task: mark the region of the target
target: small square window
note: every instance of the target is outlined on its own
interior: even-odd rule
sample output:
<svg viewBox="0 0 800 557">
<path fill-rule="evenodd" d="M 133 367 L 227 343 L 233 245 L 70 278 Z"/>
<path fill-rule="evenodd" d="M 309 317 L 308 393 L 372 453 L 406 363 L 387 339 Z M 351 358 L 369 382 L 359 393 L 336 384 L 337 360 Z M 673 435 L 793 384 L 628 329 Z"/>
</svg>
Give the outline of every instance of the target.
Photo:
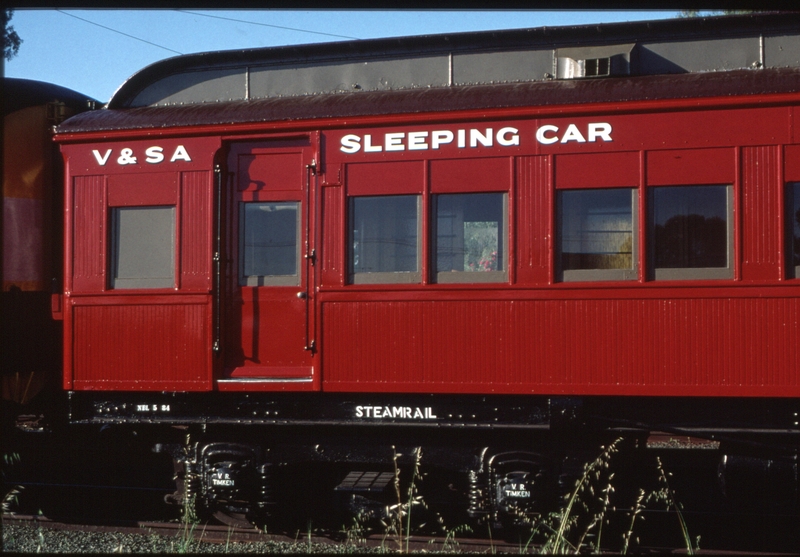
<svg viewBox="0 0 800 557">
<path fill-rule="evenodd" d="M 111 209 L 111 262 L 110 285 L 113 289 L 159 288 L 172 288 L 175 284 L 175 207 L 120 207 Z"/>
<path fill-rule="evenodd" d="M 700 186 L 672 186 L 651 188 L 650 209 L 651 220 L 650 225 L 651 258 L 654 279 L 708 279 L 733 277 L 732 204 L 732 187 L 728 185 L 704 185 Z"/>
<path fill-rule="evenodd" d="M 503 193 L 473 193 L 469 194 L 441 194 L 434 197 L 436 220 L 434 255 L 436 263 L 436 279 L 438 283 L 459 282 L 502 282 L 508 280 L 506 255 L 508 248 L 507 215 L 507 195 Z"/>
<path fill-rule="evenodd" d="M 631 188 L 560 190 L 558 199 L 559 217 L 559 246 L 561 279 L 565 281 L 596 280 L 625 280 L 636 279 L 638 275 L 636 221 L 637 191 Z"/>
<path fill-rule="evenodd" d="M 396 196 L 352 197 L 350 204 L 350 251 L 349 255 L 350 267 L 350 279 L 352 283 L 403 283 L 420 282 L 420 236 L 419 203 L 420 195 L 400 195 Z"/>
<path fill-rule="evenodd" d="M 241 230 L 240 249 L 241 273 L 240 284 L 250 286 L 275 285 L 299 285 L 300 229 L 299 202 L 249 202 L 241 204 L 240 222 Z"/>
</svg>

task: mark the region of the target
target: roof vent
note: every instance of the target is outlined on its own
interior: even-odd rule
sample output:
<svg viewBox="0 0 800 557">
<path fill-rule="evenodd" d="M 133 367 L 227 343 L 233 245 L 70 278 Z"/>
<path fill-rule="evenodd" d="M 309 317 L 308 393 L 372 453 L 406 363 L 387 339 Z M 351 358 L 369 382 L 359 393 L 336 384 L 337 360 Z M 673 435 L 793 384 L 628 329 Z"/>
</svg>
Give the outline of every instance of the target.
<svg viewBox="0 0 800 557">
<path fill-rule="evenodd" d="M 560 49 L 556 50 L 556 74 L 558 79 L 570 79 L 603 77 L 631 75 L 631 56 L 635 45 L 615 45 L 613 46 Z"/>
</svg>

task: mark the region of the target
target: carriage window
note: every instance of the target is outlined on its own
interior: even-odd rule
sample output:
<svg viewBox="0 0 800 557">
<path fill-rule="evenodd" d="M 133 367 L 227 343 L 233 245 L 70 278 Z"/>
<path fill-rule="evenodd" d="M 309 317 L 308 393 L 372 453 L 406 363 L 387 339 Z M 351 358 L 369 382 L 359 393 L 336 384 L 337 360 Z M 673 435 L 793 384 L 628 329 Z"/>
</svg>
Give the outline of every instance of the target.
<svg viewBox="0 0 800 557">
<path fill-rule="evenodd" d="M 787 207 L 790 212 L 787 219 L 789 231 L 789 257 L 790 263 L 789 268 L 794 270 L 794 278 L 800 278 L 800 182 L 789 184 L 788 192 Z"/>
<path fill-rule="evenodd" d="M 300 258 L 300 219 L 298 202 L 251 202 L 241 204 L 240 223 L 241 229 L 240 240 L 241 284 L 251 286 L 274 285 L 298 285 L 300 282 L 298 262 Z"/>
<path fill-rule="evenodd" d="M 652 262 L 655 279 L 704 279 L 733 277 L 732 256 L 732 187 L 725 185 L 651 187 L 650 210 L 650 230 Z"/>
<path fill-rule="evenodd" d="M 111 217 L 111 260 L 110 287 L 116 289 L 155 288 L 172 288 L 175 283 L 175 208 L 168 206 L 145 207 L 122 207 L 112 208 Z"/>
<path fill-rule="evenodd" d="M 399 195 L 397 196 L 359 197 L 351 197 L 350 214 L 350 237 L 349 241 L 350 281 L 355 284 L 372 283 L 399 283 L 420 282 L 420 224 L 419 213 L 420 195 Z"/>
<path fill-rule="evenodd" d="M 558 198 L 559 220 L 559 249 L 562 280 L 624 280 L 637 278 L 636 221 L 637 190 L 630 188 L 561 190 Z"/>
<path fill-rule="evenodd" d="M 436 279 L 438 283 L 457 282 L 500 282 L 508 280 L 506 257 L 508 240 L 506 216 L 507 212 L 507 195 L 503 193 L 476 193 L 472 194 L 443 194 L 434 196 L 435 214 L 435 237 L 434 255 L 436 263 Z"/>
<path fill-rule="evenodd" d="M 565 281 L 594 280 L 624 280 L 637 278 L 636 222 L 637 190 L 630 188 L 561 190 L 558 195 L 559 225 L 559 246 L 561 279 Z"/>
</svg>

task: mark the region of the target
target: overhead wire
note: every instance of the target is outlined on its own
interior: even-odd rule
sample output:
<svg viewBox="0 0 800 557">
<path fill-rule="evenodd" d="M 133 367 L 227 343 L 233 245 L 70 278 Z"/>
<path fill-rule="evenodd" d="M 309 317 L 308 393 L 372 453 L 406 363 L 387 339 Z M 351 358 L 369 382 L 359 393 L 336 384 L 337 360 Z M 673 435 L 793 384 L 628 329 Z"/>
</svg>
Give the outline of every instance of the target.
<svg viewBox="0 0 800 557">
<path fill-rule="evenodd" d="M 296 28 L 263 23 L 232 18 L 207 14 L 185 10 L 173 10 L 181 13 L 217 19 L 253 25 L 257 25 L 279 29 L 345 39 L 361 40 L 357 37 L 348 36 Z M 143 43 L 180 55 L 184 53 L 144 39 L 135 36 L 64 11 L 60 9 L 54 9 L 59 13 L 124 36 Z"/>
<path fill-rule="evenodd" d="M 185 10 L 174 10 L 179 12 L 206 17 L 230 21 L 273 28 L 293 31 L 320 35 L 339 38 L 356 40 L 360 40 L 360 37 L 355 37 L 328 33 L 303 29 L 282 26 L 232 18 L 207 14 Z"/>
<path fill-rule="evenodd" d="M 181 55 L 185 53 L 163 46 L 117 30 L 69 13 L 59 9 L 56 9 L 56 11 L 65 15 L 102 28 L 127 37 L 174 53 Z"/>
</svg>

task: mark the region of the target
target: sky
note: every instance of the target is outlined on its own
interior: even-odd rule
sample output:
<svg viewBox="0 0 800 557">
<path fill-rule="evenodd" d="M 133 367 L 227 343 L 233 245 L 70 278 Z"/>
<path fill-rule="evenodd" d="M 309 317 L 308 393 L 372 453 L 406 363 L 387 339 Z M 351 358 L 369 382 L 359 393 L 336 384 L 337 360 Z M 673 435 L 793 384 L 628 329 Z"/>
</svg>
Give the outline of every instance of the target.
<svg viewBox="0 0 800 557">
<path fill-rule="evenodd" d="M 375 38 L 488 30 L 578 25 L 600 23 L 677 18 L 678 11 L 593 11 L 571 10 L 558 11 L 516 10 L 479 11 L 333 10 L 203 10 L 181 9 L 143 10 L 119 9 L 16 9 L 10 23 L 23 41 L 16 57 L 5 63 L 4 72 L 7 77 L 23 78 L 49 82 L 69 88 L 102 102 L 107 102 L 119 86 L 137 71 L 162 59 L 190 53 Z"/>
</svg>

